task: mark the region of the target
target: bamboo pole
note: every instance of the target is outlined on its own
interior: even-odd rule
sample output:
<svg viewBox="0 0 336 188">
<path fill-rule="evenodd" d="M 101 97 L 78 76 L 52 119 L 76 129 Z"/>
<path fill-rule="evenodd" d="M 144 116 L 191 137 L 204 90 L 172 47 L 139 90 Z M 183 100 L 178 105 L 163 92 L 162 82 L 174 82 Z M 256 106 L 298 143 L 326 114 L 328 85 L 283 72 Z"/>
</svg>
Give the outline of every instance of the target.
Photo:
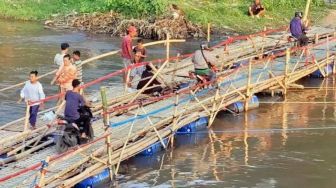
<svg viewBox="0 0 336 188">
<path fill-rule="evenodd" d="M 148 120 L 151 126 L 153 126 L 153 129 L 157 135 L 160 141 L 162 146 L 163 146 L 164 149 L 167 149 L 167 147 L 164 142 L 163 139 L 156 128 L 155 125 L 149 116 L 147 116 L 147 120 Z M 141 107 L 142 111 L 146 114 L 147 114 L 147 112 L 143 107 L 142 105 Z"/>
<path fill-rule="evenodd" d="M 303 19 L 303 21 L 305 25 L 306 27 L 308 23 L 309 7 L 310 9 L 311 0 L 307 0 L 304 14 Z"/>
<path fill-rule="evenodd" d="M 211 38 L 211 23 L 208 23 L 207 26 L 207 41 L 210 42 Z"/>
<path fill-rule="evenodd" d="M 287 88 L 288 76 L 288 68 L 291 56 L 290 49 L 286 49 L 286 54 L 285 69 L 285 73 L 284 86 L 285 86 L 284 90 L 284 94 L 288 93 L 287 92 Z"/>
<path fill-rule="evenodd" d="M 109 130 L 109 114 L 107 113 L 108 109 L 108 105 L 106 93 L 106 87 L 101 87 L 101 94 L 103 110 L 103 116 L 104 120 L 105 132 L 108 132 Z M 106 138 L 106 142 L 105 140 L 106 146 L 107 149 L 106 149 L 108 156 L 108 162 L 107 164 L 109 169 L 110 179 L 112 181 L 113 181 L 114 171 L 114 167 L 113 167 L 111 162 L 112 160 L 111 156 L 112 154 L 111 137 L 111 134 L 109 134 Z"/>
<path fill-rule="evenodd" d="M 178 112 L 179 98 L 179 94 L 177 91 L 176 93 L 174 105 L 174 111 L 173 118 L 172 129 L 173 133 L 175 133 L 176 129 L 176 127 L 178 120 L 177 116 Z M 174 144 L 174 135 L 175 134 L 173 134 L 170 141 L 171 141 L 171 145 L 173 148 Z"/>
<path fill-rule="evenodd" d="M 214 97 L 213 99 L 211 112 L 208 124 L 209 127 L 212 125 L 215 119 L 216 113 L 217 115 L 216 110 L 216 106 L 217 100 L 219 93 L 219 86 L 216 87 L 216 92 Z"/>
<path fill-rule="evenodd" d="M 249 60 L 248 69 L 248 76 L 246 90 L 246 97 L 247 95 L 245 102 L 245 109 L 243 110 L 248 111 L 249 106 L 248 106 L 251 94 L 250 93 L 251 82 L 252 76 L 252 59 Z"/>
<path fill-rule="evenodd" d="M 135 101 L 139 95 L 143 93 L 148 87 L 148 86 L 158 75 L 164 68 L 168 63 L 168 61 L 165 61 L 164 63 L 159 69 L 153 76 L 145 85 L 142 89 L 138 91 L 138 92 L 132 99 L 129 103 L 131 103 Z"/>
<path fill-rule="evenodd" d="M 25 119 L 24 128 L 24 132 L 25 132 L 29 129 L 29 125 L 30 111 L 30 107 L 29 102 L 26 102 L 26 108 Z"/>
<path fill-rule="evenodd" d="M 11 86 L 0 89 L 0 93 L 1 92 L 14 88 L 19 87 L 24 85 L 26 81 L 19 83 Z M 38 76 L 37 80 L 38 78 L 38 80 L 49 75 L 54 74 L 58 71 L 57 70 L 53 70 L 53 71 L 47 73 L 40 76 Z"/>
<path fill-rule="evenodd" d="M 175 77 L 176 73 L 177 65 L 180 61 L 180 53 L 178 53 L 177 56 L 176 60 L 173 66 L 172 80 L 171 81 L 173 84 L 175 81 Z"/>
<path fill-rule="evenodd" d="M 120 53 L 120 50 L 116 50 L 114 51 L 108 52 L 91 58 L 84 60 L 81 65 L 84 65 L 93 61 L 106 57 Z M 0 93 L 1 92 L 17 87 L 19 87 L 25 84 L 26 81 L 20 83 L 4 88 L 0 89 Z M 162 41 L 157 41 L 144 44 L 145 47 L 150 46 L 161 44 L 165 44 L 166 42 L 166 40 L 160 40 Z M 57 71 L 58 70 L 53 70 L 53 71 L 46 73 L 38 77 L 38 79 L 44 78 L 45 77 L 49 75 L 55 74 Z M 170 42 L 173 43 L 179 43 L 184 42 L 187 40 L 181 39 L 171 39 Z"/>
<path fill-rule="evenodd" d="M 118 162 L 116 168 L 115 174 L 117 175 L 118 173 L 119 168 L 122 161 L 122 158 L 128 142 L 133 130 L 134 125 L 136 121 L 136 119 L 134 120 L 133 121 L 129 130 L 126 141 L 125 140 L 124 145 L 121 151 Z M 137 117 L 139 112 L 139 107 L 137 111 L 137 112 L 134 117 L 136 118 Z"/>
<path fill-rule="evenodd" d="M 166 61 L 169 61 L 170 53 L 170 36 L 168 32 L 166 35 Z"/>
</svg>

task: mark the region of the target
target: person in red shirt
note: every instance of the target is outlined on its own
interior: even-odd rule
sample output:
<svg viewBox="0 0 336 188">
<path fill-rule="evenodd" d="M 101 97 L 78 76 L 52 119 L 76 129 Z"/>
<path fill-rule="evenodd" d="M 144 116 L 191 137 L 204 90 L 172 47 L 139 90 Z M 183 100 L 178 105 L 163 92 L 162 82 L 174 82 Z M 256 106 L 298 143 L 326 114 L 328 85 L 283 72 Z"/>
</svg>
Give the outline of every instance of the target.
<svg viewBox="0 0 336 188">
<path fill-rule="evenodd" d="M 137 30 L 134 26 L 130 26 L 127 31 L 129 33 L 123 38 L 121 46 L 121 55 L 123 59 L 124 66 L 126 67 L 134 63 L 134 56 L 132 48 L 132 39 L 136 37 L 137 35 Z M 126 83 L 126 80 L 127 73 L 124 74 L 123 81 L 128 85 L 126 86 L 131 87 L 131 82 L 133 78 L 135 75 L 135 69 L 131 69 L 133 70 L 130 70 L 130 77 L 128 81 L 128 83 Z"/>
</svg>

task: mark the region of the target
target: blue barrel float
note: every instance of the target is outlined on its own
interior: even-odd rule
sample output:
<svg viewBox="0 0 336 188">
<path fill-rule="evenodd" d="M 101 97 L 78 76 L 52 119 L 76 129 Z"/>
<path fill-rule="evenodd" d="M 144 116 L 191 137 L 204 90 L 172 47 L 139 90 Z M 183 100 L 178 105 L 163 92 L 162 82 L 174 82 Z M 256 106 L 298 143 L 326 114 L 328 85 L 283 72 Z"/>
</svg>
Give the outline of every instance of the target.
<svg viewBox="0 0 336 188">
<path fill-rule="evenodd" d="M 244 112 L 244 102 L 236 102 L 232 104 L 227 107 L 230 110 L 236 113 L 239 113 Z M 249 101 L 248 104 L 248 108 L 249 110 L 254 109 L 259 107 L 259 101 L 257 96 L 255 95 L 253 95 Z"/>
<path fill-rule="evenodd" d="M 177 134 L 183 134 L 195 132 L 198 130 L 204 129 L 207 126 L 208 122 L 208 117 L 202 117 L 197 120 L 188 124 L 177 130 Z"/>
<path fill-rule="evenodd" d="M 162 143 L 161 145 L 161 141 L 158 141 L 147 148 L 140 153 L 138 154 L 144 156 L 149 156 L 154 154 L 162 150 L 163 148 Z M 163 141 L 166 146 L 168 142 L 168 138 L 164 138 Z"/>
<path fill-rule="evenodd" d="M 82 181 L 74 186 L 76 188 L 92 188 L 96 187 L 105 183 L 107 183 L 111 180 L 110 179 L 109 169 L 107 168 L 102 172 L 94 176 L 92 176 Z"/>
<path fill-rule="evenodd" d="M 325 71 L 327 77 L 329 75 L 332 74 L 333 70 L 333 69 L 332 65 L 328 64 L 330 65 L 326 65 L 324 68 L 324 73 Z M 311 74 L 312 77 L 316 77 L 318 78 L 323 77 L 323 75 L 320 70 L 317 70 Z"/>
</svg>

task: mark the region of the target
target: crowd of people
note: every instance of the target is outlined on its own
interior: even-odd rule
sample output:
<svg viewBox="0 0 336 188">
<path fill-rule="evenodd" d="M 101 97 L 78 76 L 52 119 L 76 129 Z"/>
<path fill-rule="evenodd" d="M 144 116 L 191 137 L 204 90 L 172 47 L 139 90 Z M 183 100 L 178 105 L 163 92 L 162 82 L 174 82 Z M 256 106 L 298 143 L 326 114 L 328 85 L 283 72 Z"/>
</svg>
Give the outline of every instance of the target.
<svg viewBox="0 0 336 188">
<path fill-rule="evenodd" d="M 59 91 L 65 94 L 64 100 L 66 101 L 64 114 L 66 118 L 73 122 L 77 122 L 80 118 L 78 112 L 79 106 L 89 105 L 80 93 L 80 85 L 83 84 L 83 78 L 81 54 L 78 50 L 73 51 L 72 56 L 69 53 L 70 44 L 66 43 L 62 43 L 60 53 L 55 54 L 54 63 L 58 68 L 54 78 L 51 83 L 52 85 L 56 83 L 59 87 Z M 152 64 L 144 65 L 129 69 L 130 65 L 142 63 L 148 55 L 142 39 L 138 39 L 134 47 L 132 41 L 138 36 L 137 29 L 133 26 L 129 26 L 127 30 L 127 35 L 123 37 L 121 45 L 121 53 L 122 61 L 127 71 L 124 72 L 123 81 L 126 86 L 128 91 L 141 90 L 146 84 L 148 88 L 144 90 L 144 94 L 160 94 L 164 90 L 161 83 L 156 79 L 152 78 L 154 75 Z M 29 75 L 29 81 L 26 82 L 20 94 L 20 101 L 24 99 L 30 106 L 29 113 L 30 114 L 29 121 L 32 129 L 35 129 L 37 116 L 40 106 L 44 107 L 43 102 L 30 103 L 34 101 L 42 101 L 45 97 L 41 83 L 38 80 L 38 71 L 31 71 Z M 203 42 L 200 46 L 200 50 L 196 50 L 192 58 L 192 62 L 194 66 L 194 76 L 201 80 L 205 78 L 209 81 L 215 80 L 215 65 L 216 59 L 211 58 L 211 51 L 207 42 Z M 299 46 L 304 46 L 308 44 L 308 38 L 306 35 L 306 28 L 302 21 L 302 12 L 296 12 L 294 17 L 290 23 L 290 28 L 291 36 L 298 42 Z M 261 16 L 265 14 L 265 9 L 260 0 L 255 0 L 253 4 L 249 7 L 249 15 L 254 16 Z M 140 80 L 135 87 L 132 84 L 135 76 L 139 76 Z M 83 136 L 85 138 L 85 131 Z"/>
</svg>

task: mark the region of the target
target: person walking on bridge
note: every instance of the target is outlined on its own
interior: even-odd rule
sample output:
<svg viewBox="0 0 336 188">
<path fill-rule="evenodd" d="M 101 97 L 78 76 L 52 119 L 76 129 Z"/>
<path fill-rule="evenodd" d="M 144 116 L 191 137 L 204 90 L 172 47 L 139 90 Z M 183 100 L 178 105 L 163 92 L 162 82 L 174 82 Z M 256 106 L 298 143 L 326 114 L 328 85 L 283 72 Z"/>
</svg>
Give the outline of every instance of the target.
<svg viewBox="0 0 336 188">
<path fill-rule="evenodd" d="M 68 52 L 68 50 L 70 46 L 68 43 L 62 43 L 61 46 L 61 53 L 57 53 L 54 58 L 54 64 L 58 66 L 59 67 L 63 65 L 63 60 L 64 54 L 65 56 Z"/>
<path fill-rule="evenodd" d="M 41 84 L 38 80 L 37 78 L 38 72 L 36 71 L 31 71 L 30 74 L 29 78 L 30 80 L 26 82 L 23 88 L 20 93 L 20 99 L 18 103 L 19 103 L 24 99 L 30 107 L 29 110 L 29 122 L 31 126 L 32 129 L 35 129 L 37 119 L 38 111 L 41 103 L 42 108 L 44 104 L 43 102 L 37 102 L 30 105 L 29 103 L 32 102 L 39 101 L 45 99 L 45 95 Z"/>
<path fill-rule="evenodd" d="M 60 86 L 61 90 L 61 93 L 65 92 L 69 90 L 72 90 L 72 81 L 77 78 L 77 71 L 76 66 L 74 66 L 71 62 L 71 56 L 68 54 L 66 54 L 63 59 L 64 61 L 64 63 L 63 68 L 56 73 L 57 81 Z"/>
<path fill-rule="evenodd" d="M 123 63 L 125 67 L 125 68 L 133 64 L 134 62 L 134 56 L 132 48 L 132 41 L 137 35 L 137 30 L 134 26 L 130 26 L 127 31 L 127 35 L 123 38 L 121 45 L 121 55 L 123 59 Z M 131 88 L 131 82 L 136 73 L 135 69 L 129 70 L 130 72 L 130 77 L 128 81 L 127 78 L 127 72 L 124 73 L 123 80 L 125 84 L 126 82 L 127 87 Z"/>
</svg>

